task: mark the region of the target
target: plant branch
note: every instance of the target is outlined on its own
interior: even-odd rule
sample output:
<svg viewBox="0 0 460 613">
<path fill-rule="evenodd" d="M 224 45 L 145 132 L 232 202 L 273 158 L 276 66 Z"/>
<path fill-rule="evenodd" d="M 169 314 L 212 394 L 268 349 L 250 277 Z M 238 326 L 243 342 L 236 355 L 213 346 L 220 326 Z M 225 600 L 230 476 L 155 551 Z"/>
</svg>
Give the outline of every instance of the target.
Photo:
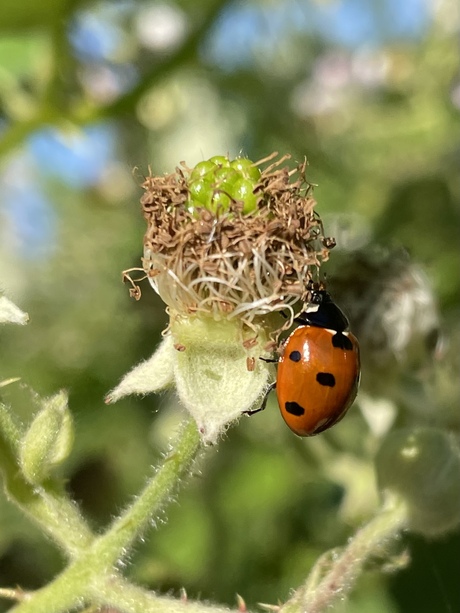
<svg viewBox="0 0 460 613">
<path fill-rule="evenodd" d="M 45 85 L 42 97 L 37 102 L 37 109 L 31 118 L 20 121 L 12 122 L 3 132 L 0 142 L 0 157 L 4 156 L 16 147 L 20 146 L 31 134 L 45 124 L 54 125 L 70 121 L 77 125 L 84 125 L 115 117 L 119 114 L 132 111 L 143 94 L 149 90 L 152 86 L 166 75 L 170 73 L 188 59 L 196 54 L 199 44 L 208 30 L 213 24 L 222 9 L 229 0 L 215 0 L 209 8 L 201 23 L 176 52 L 154 67 L 143 76 L 142 80 L 137 86 L 108 105 L 101 107 L 88 106 L 88 100 L 79 101 L 73 110 L 68 109 L 64 112 L 55 105 L 59 92 L 57 88 L 60 82 L 57 66 L 60 62 L 54 58 L 55 66 L 51 73 L 49 82 Z M 57 35 L 53 29 L 55 51 L 63 49 L 66 43 L 61 37 L 62 32 Z"/>
<path fill-rule="evenodd" d="M 191 34 L 177 51 L 162 62 L 156 65 L 147 73 L 143 77 L 141 82 L 131 90 L 110 104 L 94 110 L 87 119 L 87 121 L 93 121 L 116 116 L 121 113 L 131 112 L 139 100 L 155 83 L 159 81 L 165 76 L 169 74 L 180 65 L 196 55 L 200 42 L 216 20 L 222 9 L 228 2 L 228 0 L 214 0 L 214 2 L 208 4 L 208 11 L 202 19 L 201 23 Z"/>
<path fill-rule="evenodd" d="M 343 600 L 353 587 L 365 564 L 371 557 L 384 554 L 390 542 L 396 538 L 407 525 L 407 510 L 405 505 L 398 500 L 391 498 L 378 514 L 357 532 L 340 554 L 335 554 L 329 557 L 330 567 L 324 575 L 324 570 L 326 563 L 324 556 L 317 562 L 305 584 L 295 592 L 293 596 L 281 608 L 280 613 L 297 613 L 301 612 L 316 613 L 323 613 L 339 600 Z"/>
<path fill-rule="evenodd" d="M 70 610 L 85 603 L 101 602 L 107 594 L 107 579 L 115 576 L 114 566 L 128 551 L 133 542 L 147 527 L 154 517 L 169 499 L 181 479 L 189 470 L 201 447 L 201 441 L 194 422 L 190 420 L 183 425 L 175 444 L 161 466 L 132 505 L 112 525 L 105 534 L 96 539 L 85 549 L 81 548 L 76 558 L 54 581 L 31 595 L 29 599 L 19 604 L 12 610 L 16 613 L 58 613 Z M 127 609 L 138 611 L 143 610 L 140 606 L 136 609 Z"/>
<path fill-rule="evenodd" d="M 103 586 L 98 586 L 98 595 L 101 600 L 100 604 L 107 606 L 111 606 L 126 613 L 231 613 L 230 609 L 219 606 L 213 606 L 183 598 L 179 599 L 170 597 L 158 596 L 153 592 L 132 584 L 119 575 L 115 574 L 108 578 Z M 235 609 L 234 613 L 238 613 Z"/>
<path fill-rule="evenodd" d="M 132 544 L 145 530 L 166 503 L 170 499 L 182 477 L 188 472 L 202 445 L 194 420 L 188 420 L 183 424 L 175 445 L 160 467 L 131 506 L 118 518 L 114 522 L 104 535 L 98 538 L 94 545 L 93 549 L 107 560 L 107 568 L 116 563 L 128 550 Z"/>
</svg>

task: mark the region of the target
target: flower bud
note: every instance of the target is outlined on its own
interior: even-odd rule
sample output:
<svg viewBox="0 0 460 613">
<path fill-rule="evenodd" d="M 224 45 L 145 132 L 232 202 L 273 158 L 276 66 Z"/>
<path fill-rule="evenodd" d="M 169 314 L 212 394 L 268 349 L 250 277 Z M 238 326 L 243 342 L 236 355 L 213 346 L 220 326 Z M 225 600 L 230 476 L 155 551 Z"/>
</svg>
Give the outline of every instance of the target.
<svg viewBox="0 0 460 613">
<path fill-rule="evenodd" d="M 21 443 L 20 450 L 20 461 L 23 473 L 27 480 L 37 486 L 50 476 L 52 469 L 62 463 L 68 456 L 72 447 L 74 434 L 71 414 L 68 408 L 68 398 L 66 392 L 62 391 L 49 399 L 43 401 L 43 406 L 33 420 Z"/>
<path fill-rule="evenodd" d="M 409 528 L 428 536 L 436 536 L 455 528 L 460 521 L 460 452 L 453 437 L 440 430 L 432 428 L 394 430 L 385 440 L 376 457 L 376 466 L 379 489 L 395 492 L 407 505 L 409 517 Z"/>
</svg>

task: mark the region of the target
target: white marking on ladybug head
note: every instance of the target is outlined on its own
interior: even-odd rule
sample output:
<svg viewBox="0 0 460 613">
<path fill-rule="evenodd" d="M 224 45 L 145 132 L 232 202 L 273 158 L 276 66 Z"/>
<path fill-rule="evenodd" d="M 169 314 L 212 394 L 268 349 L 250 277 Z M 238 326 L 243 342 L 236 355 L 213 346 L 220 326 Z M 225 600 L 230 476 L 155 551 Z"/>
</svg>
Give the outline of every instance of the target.
<svg viewBox="0 0 460 613">
<path fill-rule="evenodd" d="M 307 307 L 308 308 L 303 309 L 302 313 L 303 312 L 308 313 L 313 313 L 318 311 L 321 304 L 309 303 Z"/>
</svg>

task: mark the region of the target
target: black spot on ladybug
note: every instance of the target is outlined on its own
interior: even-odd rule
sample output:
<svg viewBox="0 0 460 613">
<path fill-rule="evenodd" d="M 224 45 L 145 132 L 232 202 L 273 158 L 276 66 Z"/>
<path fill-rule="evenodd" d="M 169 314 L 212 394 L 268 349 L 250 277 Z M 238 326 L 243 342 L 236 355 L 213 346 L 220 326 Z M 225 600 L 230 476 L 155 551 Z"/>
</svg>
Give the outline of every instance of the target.
<svg viewBox="0 0 460 613">
<path fill-rule="evenodd" d="M 295 350 L 289 354 L 289 359 L 294 362 L 299 362 L 301 359 L 301 354 L 299 351 Z"/>
<path fill-rule="evenodd" d="M 353 350 L 353 345 L 350 339 L 346 335 L 341 332 L 337 332 L 332 338 L 332 343 L 335 348 L 339 348 L 345 350 Z"/>
<path fill-rule="evenodd" d="M 286 412 L 296 416 L 300 416 L 304 415 L 305 411 L 303 407 L 301 407 L 298 403 L 294 402 L 286 402 L 285 404 L 285 408 Z"/>
<path fill-rule="evenodd" d="M 317 382 L 321 385 L 330 387 L 334 387 L 336 382 L 333 374 L 325 372 L 318 372 L 316 376 L 316 378 Z"/>
</svg>

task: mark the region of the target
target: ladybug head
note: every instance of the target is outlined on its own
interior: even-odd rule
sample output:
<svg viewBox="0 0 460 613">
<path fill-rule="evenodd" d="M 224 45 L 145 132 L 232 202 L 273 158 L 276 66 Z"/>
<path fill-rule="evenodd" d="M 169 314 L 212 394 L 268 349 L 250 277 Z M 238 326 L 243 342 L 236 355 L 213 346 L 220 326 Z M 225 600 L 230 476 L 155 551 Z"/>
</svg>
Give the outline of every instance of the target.
<svg viewBox="0 0 460 613">
<path fill-rule="evenodd" d="M 310 302 L 307 305 L 305 310 L 301 312 L 295 321 L 303 325 L 307 325 L 330 329 L 335 331 L 342 332 L 348 329 L 349 325 L 348 319 L 337 305 L 333 301 L 330 295 L 326 290 L 312 290 Z"/>
<path fill-rule="evenodd" d="M 324 304 L 322 303 L 332 302 L 332 300 L 328 292 L 323 289 L 312 289 L 311 292 L 310 303 L 314 305 L 319 305 Z"/>
</svg>

